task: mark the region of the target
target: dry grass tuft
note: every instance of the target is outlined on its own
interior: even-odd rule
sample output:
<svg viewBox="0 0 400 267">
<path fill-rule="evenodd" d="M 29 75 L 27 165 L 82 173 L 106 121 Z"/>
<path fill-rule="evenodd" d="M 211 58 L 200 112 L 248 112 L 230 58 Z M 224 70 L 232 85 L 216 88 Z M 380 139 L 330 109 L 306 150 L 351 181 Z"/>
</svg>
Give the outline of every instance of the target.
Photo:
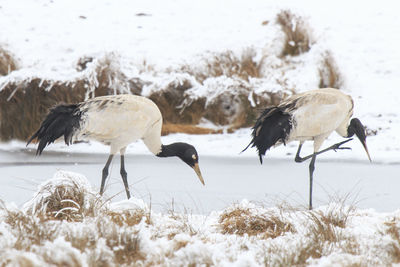
<svg viewBox="0 0 400 267">
<path fill-rule="evenodd" d="M 332 204 L 332 208 L 328 209 L 326 213 L 324 213 L 320 211 L 316 212 L 318 215 L 318 219 L 324 223 L 324 224 L 328 224 L 332 225 L 336 227 L 345 228 L 349 219 L 352 215 L 355 209 L 353 206 L 347 207 L 340 203 L 336 205 Z M 312 213 L 314 212 L 309 212 Z"/>
<path fill-rule="evenodd" d="M 114 250 L 114 254 L 115 262 L 118 266 L 123 264 L 128 265 L 132 265 L 132 263 L 136 263 L 137 261 L 141 261 L 145 259 L 146 258 L 140 250 L 139 241 L 139 239 L 136 234 L 136 236 L 127 234 L 122 234 L 117 241 L 117 243 L 111 245 L 115 248 Z"/>
<path fill-rule="evenodd" d="M 185 207 L 184 212 L 180 213 L 175 211 L 174 201 L 172 199 L 171 207 L 167 211 L 167 215 L 170 220 L 168 230 L 164 234 L 159 236 L 166 236 L 169 240 L 173 240 L 176 235 L 184 233 L 193 236 L 198 234 L 198 230 L 196 230 L 190 222 L 190 217 L 191 215 Z M 181 241 L 174 240 L 175 244 L 174 244 L 177 249 L 186 246 L 187 242 L 181 240 Z"/>
<path fill-rule="evenodd" d="M 339 207 L 335 205 L 330 209 L 328 209 L 325 213 L 321 211 L 309 211 L 305 214 L 310 220 L 310 225 L 308 228 L 310 237 L 312 241 L 309 246 L 304 249 L 302 258 L 306 259 L 310 257 L 315 258 L 319 258 L 330 253 L 333 246 L 328 244 L 339 244 L 339 241 L 343 243 L 342 249 L 351 254 L 358 254 L 359 247 L 355 240 L 351 240 L 343 235 L 343 231 L 346 227 L 348 220 L 352 215 L 355 207 L 344 207 L 341 203 Z"/>
<path fill-rule="evenodd" d="M 34 215 L 49 220 L 64 220 L 72 222 L 79 222 L 88 216 L 93 217 L 97 215 L 104 204 L 100 197 L 89 191 L 86 189 L 91 185 L 88 185 L 82 180 L 75 178 L 71 178 L 68 173 L 60 172 L 57 174 L 62 176 L 62 182 L 56 179 L 54 180 L 50 180 L 39 189 L 32 201 L 27 203 L 25 207 L 27 214 Z"/>
<path fill-rule="evenodd" d="M 22 253 L 21 256 L 16 262 L 15 255 L 0 260 L 0 265 L 15 262 L 23 264 L 26 263 L 30 266 L 23 256 L 22 252 L 29 252 L 41 259 L 41 263 L 57 266 L 81 266 L 82 260 L 81 254 L 84 253 L 89 256 L 85 259 L 90 266 L 111 266 L 130 265 L 135 264 L 139 261 L 143 261 L 146 257 L 140 249 L 140 244 L 137 230 L 132 229 L 131 225 L 136 219 L 131 220 L 132 216 L 127 216 L 123 219 L 114 221 L 117 215 L 113 214 L 107 214 L 84 221 L 80 224 L 72 224 L 68 226 L 58 221 L 51 220 L 38 214 L 31 215 L 21 211 L 12 211 L 2 207 L 4 222 L 15 239 L 11 241 L 12 246 L 8 248 Z M 63 257 L 51 257 L 56 253 Z M 94 225 L 93 220 L 98 222 Z"/>
<path fill-rule="evenodd" d="M 204 108 L 206 100 L 204 98 L 200 98 L 189 102 L 185 101 L 185 91 L 193 87 L 192 82 L 188 79 L 184 78 L 181 80 L 172 80 L 166 87 L 161 90 L 157 90 L 150 94 L 149 98 L 155 102 L 159 108 L 163 116 L 164 123 L 168 122 L 174 124 L 198 124 L 204 112 Z"/>
<path fill-rule="evenodd" d="M 90 256 L 88 258 L 89 266 L 110 266 L 131 265 L 136 263 L 137 261 L 146 259 L 140 249 L 140 240 L 138 236 L 138 230 L 133 228 L 134 224 L 130 226 L 126 223 L 127 221 L 132 222 L 130 219 L 114 222 L 115 214 L 103 214 L 95 219 L 95 224 L 91 221 L 86 222 L 92 226 L 88 226 L 80 231 L 75 231 L 71 230 L 63 233 L 66 241 L 71 243 L 72 247 L 79 250 L 81 253 L 85 253 Z"/>
<path fill-rule="evenodd" d="M 45 209 L 43 210 L 48 218 L 59 220 L 76 221 L 81 221 L 85 212 L 83 209 L 84 205 L 85 193 L 79 189 L 79 187 L 76 183 L 74 187 L 68 187 L 64 185 L 60 185 L 55 188 L 51 195 L 43 200 L 42 204 Z"/>
<path fill-rule="evenodd" d="M 310 233 L 315 239 L 315 241 L 323 242 L 327 242 L 334 243 L 340 240 L 339 232 L 336 228 L 343 228 L 340 221 L 336 221 L 333 217 L 327 216 L 321 212 L 312 212 L 314 211 L 306 213 L 312 223 L 310 229 Z"/>
<path fill-rule="evenodd" d="M 383 224 L 386 228 L 384 233 L 382 234 L 388 234 L 393 240 L 393 241 L 390 245 L 389 249 L 389 253 L 392 259 L 392 263 L 399 263 L 400 261 L 400 222 L 398 218 L 394 218 L 390 221 L 388 221 Z"/>
<path fill-rule="evenodd" d="M 334 205 L 325 212 L 319 211 L 309 211 L 305 214 L 310 220 L 311 224 L 309 228 L 310 230 L 310 234 L 316 241 L 321 242 L 326 242 L 333 243 L 337 242 L 342 239 L 341 233 L 341 229 L 347 228 L 346 227 L 348 220 L 352 215 L 355 209 L 354 207 L 346 207 L 341 204 L 336 204 L 338 205 Z"/>
<path fill-rule="evenodd" d="M 16 239 L 13 248 L 17 250 L 28 250 L 34 245 L 43 245 L 47 241 L 53 241 L 57 237 L 58 231 L 58 224 L 51 224 L 47 223 L 45 218 L 41 216 L 32 216 L 18 210 L 11 210 L 7 209 L 3 204 L 0 208 L 5 212 L 4 221 L 11 228 Z"/>
<path fill-rule="evenodd" d="M 206 58 L 203 58 L 199 65 L 195 68 L 189 65 L 183 65 L 180 70 L 193 76 L 202 84 L 207 78 L 223 76 L 230 77 L 237 77 L 242 79 L 248 81 L 250 77 L 256 77 L 258 78 L 262 76 L 261 71 L 264 58 L 259 61 L 255 60 L 256 52 L 253 48 L 246 48 L 239 57 L 233 51 L 229 50 L 219 53 L 208 54 Z"/>
<path fill-rule="evenodd" d="M 231 234 L 242 235 L 246 234 L 250 236 L 256 235 L 264 239 L 271 238 L 275 238 L 284 234 L 287 232 L 293 232 L 294 230 L 293 226 L 289 223 L 284 221 L 278 216 L 270 214 L 252 214 L 252 211 L 250 209 L 236 208 L 230 211 L 226 211 L 220 215 L 219 221 L 222 234 Z"/>
<path fill-rule="evenodd" d="M 106 240 L 106 245 L 110 248 L 113 253 L 113 261 L 117 266 L 124 265 L 131 265 L 135 263 L 140 260 L 144 260 L 146 257 L 140 249 L 140 239 L 138 235 L 138 231 L 132 229 L 128 227 L 121 227 L 115 224 L 110 224 L 108 220 L 106 221 L 99 220 L 97 226 L 98 227 L 97 232 L 100 236 Z"/>
<path fill-rule="evenodd" d="M 328 256 L 333 252 L 339 250 L 346 254 L 355 255 L 360 255 L 360 246 L 354 236 L 346 236 L 343 231 L 347 226 L 349 218 L 354 215 L 353 211 L 356 210 L 352 207 L 345 207 L 341 204 L 331 206 L 325 211 L 316 210 L 303 212 L 301 217 L 305 216 L 306 222 L 304 240 L 300 240 L 293 245 L 296 247 L 288 250 L 284 247 L 273 245 L 267 249 L 265 260 L 265 265 L 286 266 L 304 266 L 309 264 L 311 259 L 318 259 L 324 256 Z M 284 256 L 280 257 L 275 256 L 282 248 Z M 360 260 L 360 264 L 355 266 L 363 266 Z"/>
<path fill-rule="evenodd" d="M 319 69 L 319 73 L 320 79 L 319 88 L 335 88 L 340 89 L 343 85 L 343 79 L 336 62 L 331 52 L 327 51 L 322 57 L 321 64 Z"/>
<path fill-rule="evenodd" d="M 282 10 L 277 16 L 276 21 L 281 27 L 285 35 L 285 44 L 281 56 L 283 57 L 288 55 L 293 56 L 299 55 L 306 52 L 310 50 L 313 41 L 312 38 L 310 29 L 308 25 L 303 18 L 293 14 L 290 10 Z"/>
<path fill-rule="evenodd" d="M 110 219 L 113 223 L 119 226 L 133 226 L 138 224 L 144 219 L 147 224 L 151 224 L 151 217 L 150 212 L 151 211 L 147 212 L 144 210 L 140 209 L 136 209 L 131 211 L 130 210 L 126 210 L 122 212 L 120 212 L 108 211 L 106 214 Z"/>
<path fill-rule="evenodd" d="M 2 48 L 0 48 L 0 76 L 4 76 L 17 69 L 17 63 L 13 56 L 12 56 L 10 52 Z"/>
</svg>

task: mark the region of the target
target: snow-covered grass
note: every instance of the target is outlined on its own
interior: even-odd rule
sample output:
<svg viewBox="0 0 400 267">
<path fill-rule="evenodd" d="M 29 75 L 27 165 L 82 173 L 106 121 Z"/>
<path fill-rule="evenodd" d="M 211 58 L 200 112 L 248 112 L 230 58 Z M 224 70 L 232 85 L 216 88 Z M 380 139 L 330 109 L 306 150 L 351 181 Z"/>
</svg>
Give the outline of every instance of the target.
<svg viewBox="0 0 400 267">
<path fill-rule="evenodd" d="M 30 1 L 2 1 L 0 7 L 0 45 L 17 60 L 18 70 L 0 78 L 1 87 L 10 82 L 38 78 L 43 80 L 72 82 L 83 77 L 91 81 L 91 91 L 99 82 L 96 67 L 111 57 L 111 70 L 118 69 L 115 77 L 138 77 L 151 83 L 143 88 L 144 95 L 182 80 L 182 66 L 187 66 L 194 77 L 201 77 L 212 55 L 227 54 L 240 59 L 244 51 L 256 51 L 254 58 L 265 65 L 262 78 L 251 76 L 241 80 L 227 76 L 211 77 L 207 80 L 191 80 L 195 86 L 187 92 L 192 98 L 205 96 L 211 105 L 215 94 L 239 83 L 259 94 L 264 91 L 277 92 L 283 87 L 303 91 L 316 88 L 321 83 L 319 72 L 329 71 L 330 66 L 340 70 L 342 90 L 355 98 L 355 113 L 372 133 L 367 140 L 373 162 L 400 163 L 400 123 L 399 112 L 400 56 L 399 19 L 396 1 L 296 1 L 292 0 L 272 1 L 259 0 L 243 1 L 175 1 L 47 0 Z M 0 265 L 21 266 L 65 265 L 74 266 L 162 265 L 167 266 L 202 265 L 233 266 L 276 266 L 299 265 L 322 266 L 380 266 L 400 262 L 400 210 L 389 213 L 378 213 L 371 210 L 361 210 L 335 202 L 312 211 L 286 206 L 269 208 L 245 200 L 206 215 L 174 212 L 156 213 L 139 198 L 114 203 L 97 195 L 83 176 L 62 171 L 41 186 L 37 194 L 22 209 L 4 202 L 0 211 Z M 200 155 L 210 155 L 257 158 L 254 149 L 239 153 L 250 141 L 250 129 L 242 129 L 233 133 L 198 135 L 173 134 L 163 137 L 164 144 L 181 140 L 195 145 Z M 307 19 L 315 42 L 307 53 L 289 59 L 281 57 L 284 35 L 275 19 L 281 10 L 289 10 Z M 55 151 L 108 153 L 109 148 L 97 143 L 66 145 L 57 143 L 48 148 Z M 358 140 L 350 143 L 353 150 L 322 155 L 320 159 L 351 159 L 368 161 Z M 267 157 L 292 159 L 297 143 L 269 150 Z M 25 149 L 24 142 L 12 141 L 0 144 L 1 149 L 14 150 Z M 127 153 L 149 153 L 141 141 L 128 147 Z M 77 71 L 77 62 L 86 57 L 96 60 L 84 71 Z M 327 50 L 335 62 L 320 62 Z M 326 144 L 343 140 L 334 133 Z M 124 85 L 124 80 L 105 80 L 114 85 Z M 209 122 L 203 120 L 200 125 L 210 127 Z"/>
<path fill-rule="evenodd" d="M 381 266 L 400 262 L 400 215 L 398 211 L 390 213 L 380 214 L 370 210 L 361 210 L 335 202 L 311 211 L 283 205 L 279 207 L 267 208 L 247 200 L 231 205 L 220 211 L 215 211 L 206 216 L 187 213 L 176 213 L 173 209 L 164 214 L 154 212 L 142 200 L 133 198 L 129 200 L 113 203 L 95 194 L 84 176 L 70 172 L 60 171 L 50 180 L 41 185 L 33 199 L 21 209 L 3 202 L 0 211 L 0 265 L 5 266 L 42 266 L 50 264 L 72 266 L 203 266 L 289 266 L 298 265 L 321 266 Z M 49 199 L 58 199 L 67 206 L 48 207 L 50 203 L 42 200 Z M 98 203 L 95 209 L 87 203 Z"/>
</svg>

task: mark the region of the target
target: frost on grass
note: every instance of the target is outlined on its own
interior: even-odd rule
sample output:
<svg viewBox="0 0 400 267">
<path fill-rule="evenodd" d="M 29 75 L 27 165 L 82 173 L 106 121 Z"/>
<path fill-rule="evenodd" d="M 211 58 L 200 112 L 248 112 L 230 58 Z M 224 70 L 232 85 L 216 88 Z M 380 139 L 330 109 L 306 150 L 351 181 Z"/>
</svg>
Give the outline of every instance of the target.
<svg viewBox="0 0 400 267">
<path fill-rule="evenodd" d="M 119 55 L 115 53 L 107 53 L 102 56 L 94 59 L 86 65 L 86 68 L 82 72 L 83 77 L 79 78 L 86 81 L 85 85 L 86 91 L 85 99 L 91 98 L 99 95 L 98 89 L 103 89 L 109 90 L 108 94 L 131 93 L 130 86 L 129 82 L 125 74 L 122 70 L 121 65 L 121 60 Z"/>
<path fill-rule="evenodd" d="M 132 226 L 149 223 L 149 209 L 143 201 L 138 199 L 132 199 L 112 204 L 92 191 L 90 184 L 84 176 L 72 172 L 58 171 L 53 178 L 43 183 L 30 201 L 26 203 L 22 209 L 3 203 L 0 209 L 1 222 L 0 227 L 0 266 L 7 266 L 15 264 L 21 266 L 41 266 L 45 265 L 68 266 L 97 266 L 101 265 L 116 266 L 133 262 L 142 257 L 139 250 L 138 230 Z"/>
<path fill-rule="evenodd" d="M 74 173 L 64 171 L 60 171 L 55 174 L 53 178 L 40 186 L 32 199 L 23 206 L 27 214 L 37 215 L 59 220 L 78 221 L 82 220 L 86 216 L 96 216 L 102 206 L 101 200 L 91 188 L 90 184 L 84 176 Z"/>
<path fill-rule="evenodd" d="M 399 211 L 388 214 L 380 214 L 370 210 L 362 210 L 339 203 L 333 203 L 310 211 L 300 208 L 284 206 L 276 207 L 266 207 L 244 200 L 221 211 L 216 211 L 206 216 L 172 211 L 165 213 L 155 213 L 142 200 L 134 198 L 119 202 L 111 203 L 95 194 L 84 176 L 68 172 L 57 172 L 52 179 L 42 184 L 33 198 L 21 209 L 6 203 L 0 205 L 0 266 L 43 266 L 47 265 L 62 266 L 229 266 L 233 265 L 256 266 L 385 266 L 400 262 L 400 215 Z"/>
<path fill-rule="evenodd" d="M 220 215 L 219 220 L 220 228 L 222 233 L 225 234 L 247 235 L 251 236 L 255 235 L 260 238 L 274 238 L 283 235 L 287 232 L 293 232 L 294 228 L 292 224 L 286 220 L 284 215 L 277 210 L 265 210 L 245 202 L 243 202 L 239 205 L 235 205 L 227 209 Z"/>
</svg>

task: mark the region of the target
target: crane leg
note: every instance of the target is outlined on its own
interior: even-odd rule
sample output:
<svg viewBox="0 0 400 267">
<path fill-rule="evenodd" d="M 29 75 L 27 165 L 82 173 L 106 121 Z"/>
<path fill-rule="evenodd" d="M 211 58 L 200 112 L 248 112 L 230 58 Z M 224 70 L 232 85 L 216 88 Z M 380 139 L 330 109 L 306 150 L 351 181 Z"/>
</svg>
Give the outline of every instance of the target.
<svg viewBox="0 0 400 267">
<path fill-rule="evenodd" d="M 111 163 L 114 155 L 112 154 L 110 154 L 108 159 L 102 171 L 102 178 L 100 190 L 100 194 L 101 196 L 104 192 L 104 188 L 106 179 L 108 175 L 110 163 Z"/>
<path fill-rule="evenodd" d="M 338 149 L 352 149 L 349 147 L 342 147 L 340 146 L 354 139 L 352 138 L 346 140 L 333 145 L 327 148 L 309 155 L 304 157 L 300 157 L 300 153 L 302 145 L 301 143 L 299 146 L 296 154 L 295 161 L 298 162 L 303 162 L 308 159 L 313 157 L 314 155 L 318 155 L 326 152 L 330 150 L 334 150 L 335 151 Z"/>
<path fill-rule="evenodd" d="M 127 197 L 129 200 L 131 196 L 130 195 L 129 186 L 127 180 L 127 173 L 125 169 L 124 159 L 124 155 L 122 153 L 121 155 L 121 164 L 120 173 L 123 181 L 127 196 Z"/>
<path fill-rule="evenodd" d="M 315 168 L 316 154 L 313 154 L 311 161 L 309 165 L 309 175 L 310 179 L 309 194 L 309 210 L 312 210 L 312 198 L 313 180 L 313 175 Z"/>
<path fill-rule="evenodd" d="M 340 146 L 352 140 L 352 138 L 346 140 L 333 145 L 323 150 L 314 153 L 304 157 L 300 157 L 300 152 L 302 147 L 302 143 L 300 143 L 295 157 L 295 161 L 298 162 L 303 162 L 311 157 L 311 161 L 309 165 L 309 176 L 310 180 L 309 193 L 309 209 L 312 210 L 312 199 L 313 179 L 313 175 L 315 168 L 315 166 L 316 156 L 322 153 L 324 153 L 330 150 L 334 150 L 335 151 L 338 149 L 352 149 L 348 147 L 342 147 Z"/>
</svg>

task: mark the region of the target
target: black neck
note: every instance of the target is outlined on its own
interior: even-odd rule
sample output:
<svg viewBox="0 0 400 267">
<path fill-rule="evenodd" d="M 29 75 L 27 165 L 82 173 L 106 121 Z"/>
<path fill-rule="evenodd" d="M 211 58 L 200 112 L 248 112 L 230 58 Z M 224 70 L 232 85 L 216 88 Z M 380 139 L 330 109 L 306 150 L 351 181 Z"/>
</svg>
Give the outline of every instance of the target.
<svg viewBox="0 0 400 267">
<path fill-rule="evenodd" d="M 347 137 L 352 137 L 355 133 L 360 140 L 364 140 L 366 139 L 364 127 L 358 118 L 353 118 L 350 122 L 350 123 L 347 130 Z"/>
<path fill-rule="evenodd" d="M 345 137 L 349 138 L 353 136 L 355 132 L 354 133 L 354 128 L 351 126 L 349 126 L 347 130 L 347 136 Z"/>
<path fill-rule="evenodd" d="M 160 152 L 155 156 L 160 157 L 170 157 L 177 156 L 177 150 L 175 145 L 174 145 L 175 143 L 168 145 L 162 145 L 161 148 L 161 152 Z"/>
<path fill-rule="evenodd" d="M 188 144 L 181 142 L 178 142 L 167 145 L 162 145 L 161 148 L 161 152 L 156 155 L 156 156 L 161 157 L 171 157 L 175 156 L 182 157 L 187 150 L 188 148 L 192 148 L 192 146 Z"/>
<path fill-rule="evenodd" d="M 173 143 L 169 145 L 162 145 L 161 147 L 161 151 L 155 156 L 162 157 L 171 157 L 175 156 L 178 157 L 187 164 L 193 168 L 198 161 L 198 157 L 196 149 L 191 145 L 186 143 L 180 142 L 176 142 L 178 143 Z"/>
</svg>

